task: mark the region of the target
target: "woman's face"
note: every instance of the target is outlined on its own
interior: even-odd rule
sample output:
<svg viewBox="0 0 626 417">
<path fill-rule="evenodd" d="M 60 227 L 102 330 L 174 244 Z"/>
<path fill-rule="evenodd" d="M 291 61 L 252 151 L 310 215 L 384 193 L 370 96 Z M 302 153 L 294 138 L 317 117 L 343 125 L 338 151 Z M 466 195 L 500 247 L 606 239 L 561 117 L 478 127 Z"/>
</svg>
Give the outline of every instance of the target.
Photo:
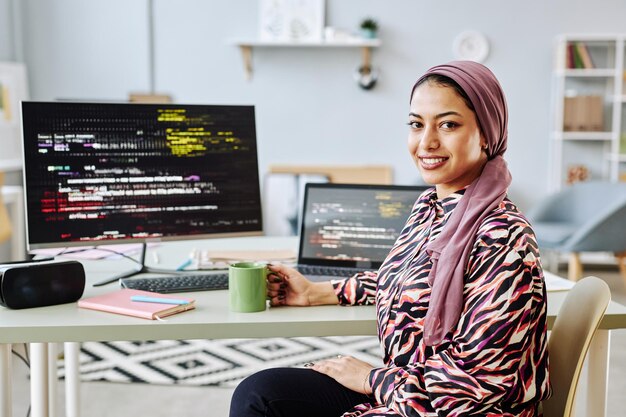
<svg viewBox="0 0 626 417">
<path fill-rule="evenodd" d="M 488 158 L 483 148 L 487 142 L 482 136 L 474 113 L 452 87 L 426 82 L 415 89 L 411 102 L 409 117 L 410 131 L 408 141 L 408 148 L 425 182 L 436 186 L 438 198 L 444 198 L 468 185 L 479 176 Z"/>
</svg>

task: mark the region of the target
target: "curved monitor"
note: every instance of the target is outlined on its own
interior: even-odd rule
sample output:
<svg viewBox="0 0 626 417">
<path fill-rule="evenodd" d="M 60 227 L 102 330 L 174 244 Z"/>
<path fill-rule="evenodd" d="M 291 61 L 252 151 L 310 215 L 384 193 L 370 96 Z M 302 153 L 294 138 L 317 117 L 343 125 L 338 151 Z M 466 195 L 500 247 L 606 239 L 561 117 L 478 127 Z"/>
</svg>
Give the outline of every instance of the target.
<svg viewBox="0 0 626 417">
<path fill-rule="evenodd" d="M 249 235 L 262 234 L 262 224 L 254 106 L 104 103 L 22 102 L 24 170 L 28 248 L 32 249 L 50 247 L 85 246 L 104 244 Z"/>
</svg>

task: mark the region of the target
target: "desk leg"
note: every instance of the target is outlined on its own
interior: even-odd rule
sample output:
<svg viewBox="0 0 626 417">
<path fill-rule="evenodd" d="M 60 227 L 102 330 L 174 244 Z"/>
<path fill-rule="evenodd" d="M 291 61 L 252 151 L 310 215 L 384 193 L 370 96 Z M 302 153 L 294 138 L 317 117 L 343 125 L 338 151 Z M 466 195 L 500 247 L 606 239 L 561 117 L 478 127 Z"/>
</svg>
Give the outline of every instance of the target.
<svg viewBox="0 0 626 417">
<path fill-rule="evenodd" d="M 48 343 L 30 343 L 31 356 L 30 358 L 31 380 L 31 417 L 48 417 L 49 410 L 48 405 Z"/>
<path fill-rule="evenodd" d="M 79 366 L 79 358 L 80 344 L 75 342 L 66 342 L 64 345 L 65 369 L 66 406 L 66 417 L 78 417 L 80 408 L 80 389 Z"/>
<path fill-rule="evenodd" d="M 12 417 L 12 407 L 11 370 L 11 344 L 0 344 L 0 417 Z"/>
<path fill-rule="evenodd" d="M 591 342 L 588 357 L 588 370 L 587 393 L 586 403 L 587 405 L 586 416 L 591 417 L 606 417 L 607 410 L 609 369 L 608 365 L 609 361 L 610 345 L 610 330 L 598 329 Z"/>
<path fill-rule="evenodd" d="M 57 369 L 58 351 L 56 343 L 48 343 L 48 385 L 49 417 L 57 417 L 58 397 L 58 374 Z"/>
</svg>

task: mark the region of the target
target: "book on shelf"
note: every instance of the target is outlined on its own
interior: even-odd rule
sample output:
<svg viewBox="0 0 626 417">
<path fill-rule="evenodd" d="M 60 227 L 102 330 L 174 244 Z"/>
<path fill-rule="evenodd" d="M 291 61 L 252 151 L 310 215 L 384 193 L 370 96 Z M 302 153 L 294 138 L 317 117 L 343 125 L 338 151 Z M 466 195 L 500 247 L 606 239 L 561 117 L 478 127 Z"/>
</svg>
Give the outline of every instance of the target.
<svg viewBox="0 0 626 417">
<path fill-rule="evenodd" d="M 590 69 L 594 68 L 594 64 L 592 59 L 587 46 L 584 42 L 568 42 L 566 50 L 566 64 L 568 69 Z"/>
<path fill-rule="evenodd" d="M 583 68 L 587 69 L 591 69 L 594 68 L 594 65 L 590 54 L 588 48 L 586 44 L 582 42 L 578 42 L 577 44 L 576 42 L 576 49 L 581 60 L 583 65 Z"/>
<path fill-rule="evenodd" d="M 572 43 L 568 43 L 566 47 L 566 64 L 568 69 L 574 69 L 576 68 L 576 64 L 574 46 Z"/>
<path fill-rule="evenodd" d="M 187 297 L 174 297 L 152 292 L 132 289 L 126 289 L 124 288 L 105 294 L 82 299 L 78 301 L 78 306 L 83 308 L 148 319 L 155 320 L 195 308 L 195 300 Z M 132 297 L 136 296 L 149 297 L 147 298 L 163 300 L 163 302 L 153 302 L 133 301 Z M 181 304 L 173 304 L 167 303 L 164 301 L 181 302 Z"/>
</svg>

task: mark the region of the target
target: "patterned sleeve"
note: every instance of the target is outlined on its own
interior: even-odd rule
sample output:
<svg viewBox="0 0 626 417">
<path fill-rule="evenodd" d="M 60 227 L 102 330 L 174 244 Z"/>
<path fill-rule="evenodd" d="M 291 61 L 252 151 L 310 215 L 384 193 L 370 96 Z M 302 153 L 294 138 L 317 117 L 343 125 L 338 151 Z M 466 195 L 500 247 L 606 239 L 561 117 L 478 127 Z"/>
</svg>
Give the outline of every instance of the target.
<svg viewBox="0 0 626 417">
<path fill-rule="evenodd" d="M 369 376 L 377 401 L 403 416 L 413 415 L 423 407 L 425 398 L 439 414 L 451 417 L 472 415 L 495 416 L 513 416 L 521 414 L 512 407 L 519 404 L 527 410 L 529 402 L 537 402 L 548 392 L 547 383 L 545 345 L 545 295 L 537 251 L 532 232 L 529 228 L 507 225 L 515 229 L 491 231 L 476 243 L 470 258 L 464 292 L 465 308 L 450 343 L 429 357 L 422 368 L 418 366 L 375 369 Z"/>
<path fill-rule="evenodd" d="M 375 297 L 377 282 L 377 272 L 372 272 L 368 271 L 366 272 L 357 274 L 350 278 L 342 280 L 335 280 L 331 281 L 334 290 L 339 300 L 339 305 L 371 305 L 375 303 Z"/>
</svg>

